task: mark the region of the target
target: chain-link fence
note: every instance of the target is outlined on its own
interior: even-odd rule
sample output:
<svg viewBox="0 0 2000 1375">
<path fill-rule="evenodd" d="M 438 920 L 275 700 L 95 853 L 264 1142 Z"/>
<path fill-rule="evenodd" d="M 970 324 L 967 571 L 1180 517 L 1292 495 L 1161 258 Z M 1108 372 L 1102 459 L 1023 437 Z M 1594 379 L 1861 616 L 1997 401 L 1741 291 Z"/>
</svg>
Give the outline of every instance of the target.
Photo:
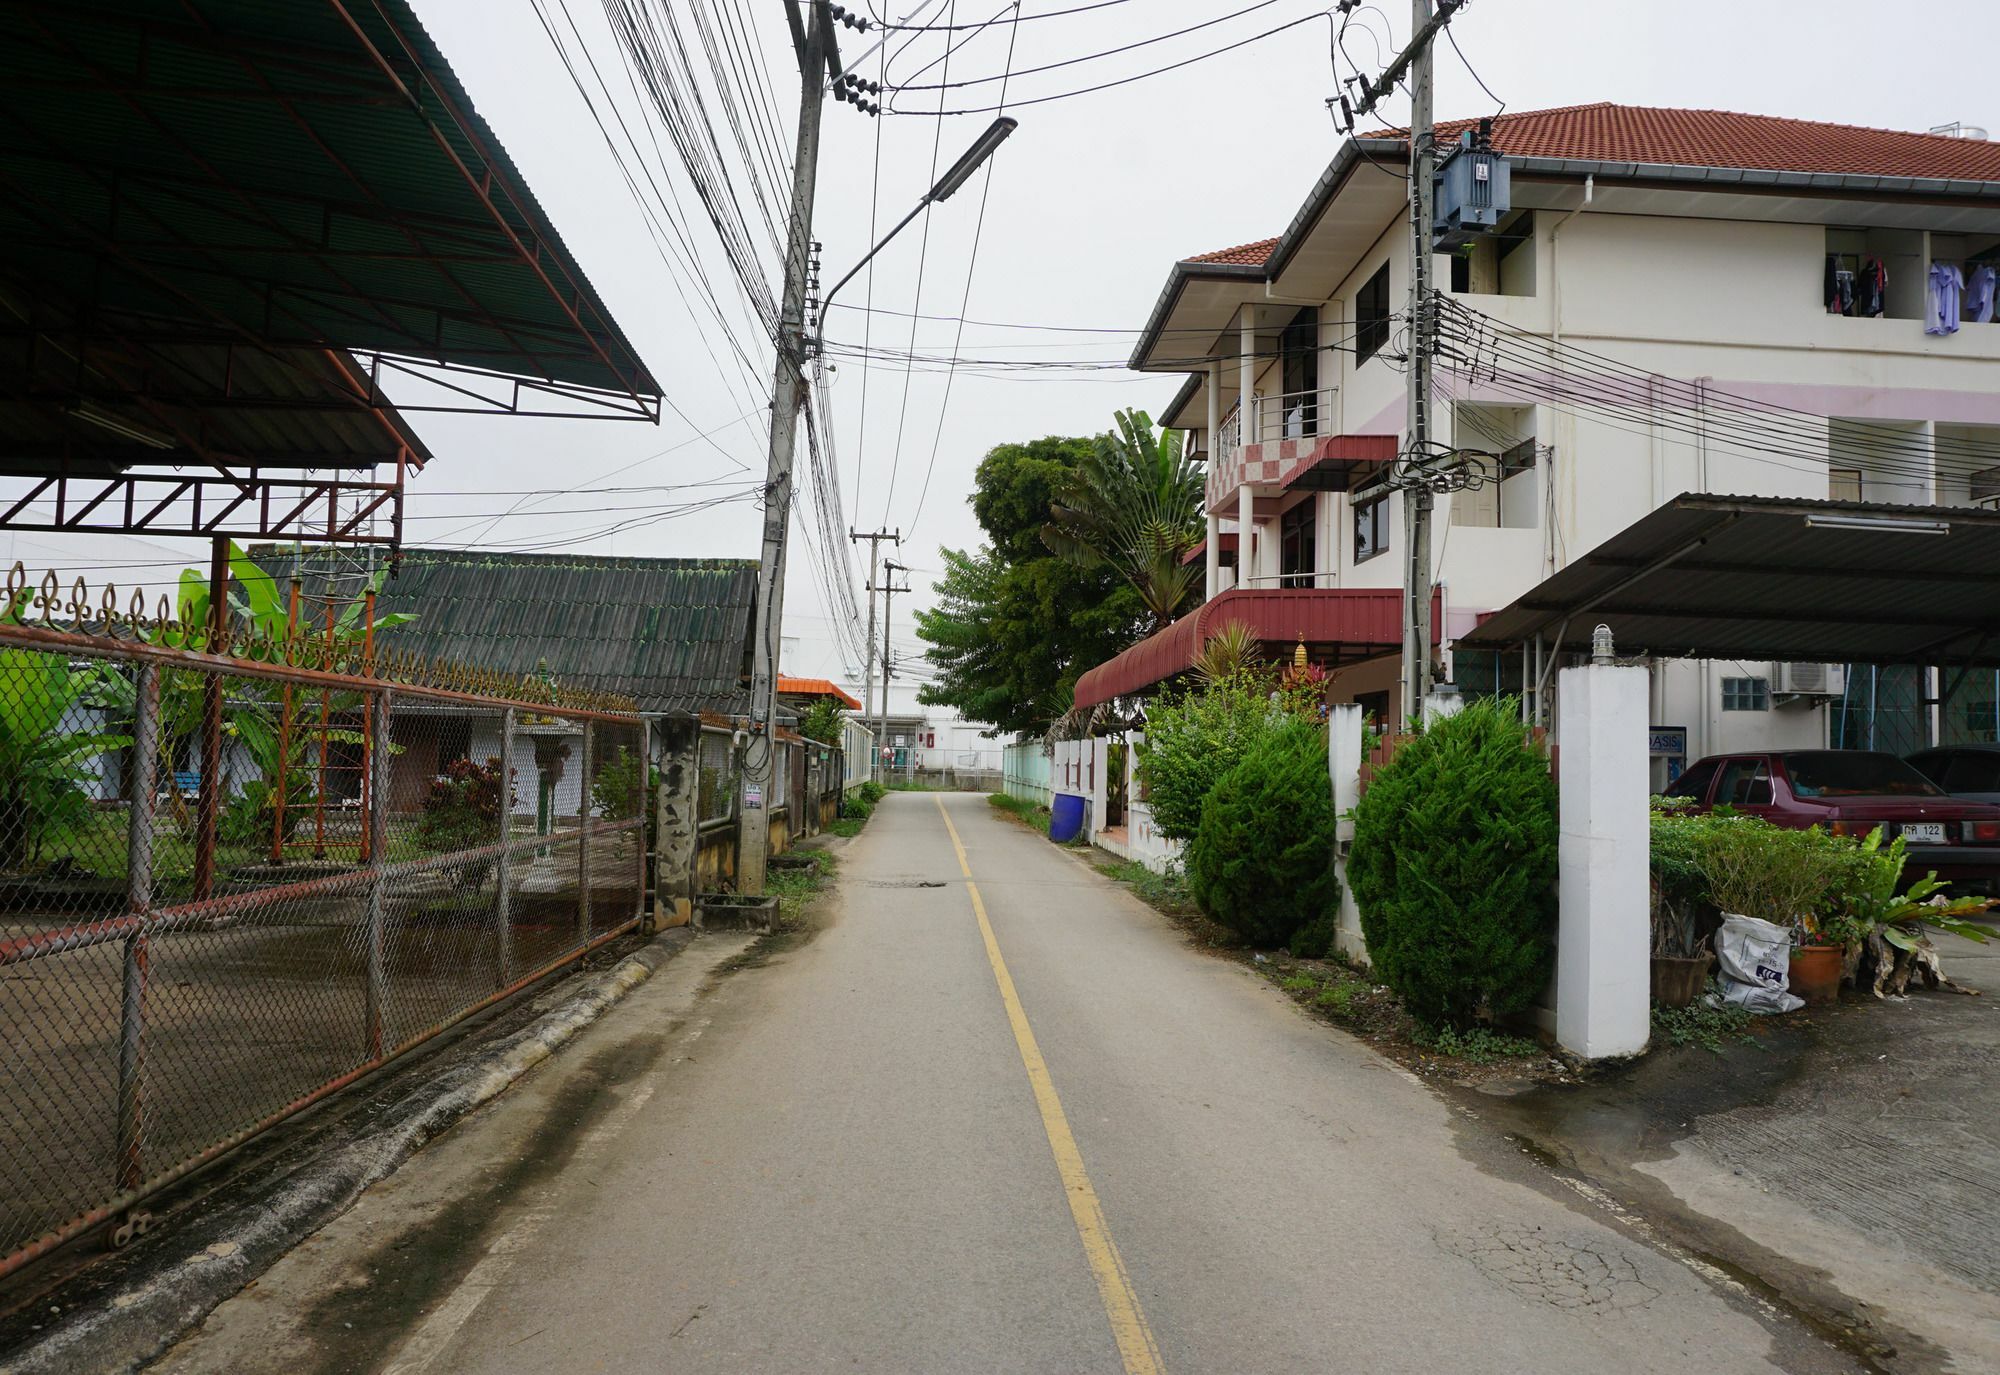
<svg viewBox="0 0 2000 1375">
<path fill-rule="evenodd" d="M 473 675 L 414 674 L 421 686 L 120 639 L 0 624 L 0 1092 L 0 1274 L 99 1224 L 114 1224 L 146 1196 L 263 1129 L 636 923 L 644 892 L 645 726 L 634 715 L 451 690 L 438 681 L 475 682 Z"/>
</svg>

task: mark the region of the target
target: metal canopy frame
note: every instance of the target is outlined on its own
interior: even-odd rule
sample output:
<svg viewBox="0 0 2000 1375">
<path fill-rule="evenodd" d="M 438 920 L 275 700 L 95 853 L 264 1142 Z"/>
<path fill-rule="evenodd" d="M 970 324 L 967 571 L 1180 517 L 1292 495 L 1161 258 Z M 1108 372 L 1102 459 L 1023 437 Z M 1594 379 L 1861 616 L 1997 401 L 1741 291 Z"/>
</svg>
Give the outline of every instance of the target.
<svg viewBox="0 0 2000 1375">
<path fill-rule="evenodd" d="M 1920 507 L 1882 503 L 1683 494 L 1616 534 L 1457 640 L 1455 649 L 1510 651 L 1537 645 L 1543 654 L 1588 653 L 1595 624 L 1610 626 L 1620 655 L 1760 661 L 2000 667 L 2000 512 L 1968 507 Z"/>
<path fill-rule="evenodd" d="M 399 543 L 403 481 L 431 457 L 400 417 L 406 411 L 659 421 L 662 394 L 404 0 L 15 0 L 0 17 L 0 473 L 32 481 L 0 506 L 0 528 Z"/>
</svg>

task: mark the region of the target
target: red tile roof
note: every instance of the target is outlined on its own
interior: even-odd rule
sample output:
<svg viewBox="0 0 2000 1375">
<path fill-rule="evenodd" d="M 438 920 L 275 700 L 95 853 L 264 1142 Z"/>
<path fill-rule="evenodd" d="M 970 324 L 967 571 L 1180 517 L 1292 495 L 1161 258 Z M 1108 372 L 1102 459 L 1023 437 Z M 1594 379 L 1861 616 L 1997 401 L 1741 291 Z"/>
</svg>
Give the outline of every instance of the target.
<svg viewBox="0 0 2000 1375">
<path fill-rule="evenodd" d="M 810 678 L 799 678 L 779 675 L 776 689 L 779 695 L 786 695 L 810 697 L 831 697 L 850 710 L 860 710 L 862 704 L 830 680 Z"/>
<path fill-rule="evenodd" d="M 1267 261 L 1279 242 L 1277 236 L 1251 243 L 1197 255 L 1184 260 L 1188 262 L 1233 265 L 1261 266 Z"/>
<path fill-rule="evenodd" d="M 1493 142 L 1500 151 L 1517 156 L 1773 171 L 2000 182 L 2000 142 L 1730 112 L 1629 106 L 1603 103 L 1501 115 L 1495 122 Z M 1440 143 L 1476 126 L 1476 119 L 1438 124 Z M 1402 138 L 1404 129 L 1378 131 L 1363 137 Z"/>
</svg>

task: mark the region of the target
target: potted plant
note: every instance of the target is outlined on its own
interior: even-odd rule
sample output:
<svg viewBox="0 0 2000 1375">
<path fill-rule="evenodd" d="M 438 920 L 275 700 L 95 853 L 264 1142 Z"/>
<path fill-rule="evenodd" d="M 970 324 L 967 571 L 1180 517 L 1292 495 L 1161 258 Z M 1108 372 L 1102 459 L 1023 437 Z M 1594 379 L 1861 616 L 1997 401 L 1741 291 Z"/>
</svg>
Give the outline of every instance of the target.
<svg viewBox="0 0 2000 1375">
<path fill-rule="evenodd" d="M 1927 924 L 1982 944 L 1990 938 L 1985 929 L 1966 920 L 1996 905 L 1985 898 L 1948 899 L 1934 872 L 1905 886 L 1902 877 L 1908 857 L 1901 836 L 1885 843 L 1881 826 L 1844 855 L 1821 929 L 1822 938 L 1839 946 L 1839 980 L 1853 979 L 1860 987 L 1862 969 L 1869 968 L 1871 990 L 1878 997 L 1901 993 L 1918 973 L 1933 987 L 1944 981 L 1935 946 L 1924 929 Z"/>
<path fill-rule="evenodd" d="M 1680 1009 L 1692 1004 L 1706 985 L 1713 958 L 1707 926 L 1712 905 L 1698 859 L 1703 835 L 1717 823 L 1714 818 L 1677 809 L 1669 799 L 1656 800 L 1651 827 L 1651 996 L 1657 1006 Z"/>
<path fill-rule="evenodd" d="M 1840 947 L 1832 947 L 1831 986 L 1823 983 L 1827 968 L 1824 955 L 1809 955 L 1797 962 L 1796 953 L 1823 944 L 1816 925 L 1838 871 L 1836 852 L 1817 828 L 1803 831 L 1781 828 L 1750 817 L 1723 816 L 1703 835 L 1696 860 L 1713 899 L 1725 916 L 1746 918 L 1793 931 L 1794 959 L 1786 973 L 1786 984 L 1796 997 L 1825 1000 L 1838 992 Z M 1802 935 L 1810 944 L 1798 944 Z"/>
</svg>

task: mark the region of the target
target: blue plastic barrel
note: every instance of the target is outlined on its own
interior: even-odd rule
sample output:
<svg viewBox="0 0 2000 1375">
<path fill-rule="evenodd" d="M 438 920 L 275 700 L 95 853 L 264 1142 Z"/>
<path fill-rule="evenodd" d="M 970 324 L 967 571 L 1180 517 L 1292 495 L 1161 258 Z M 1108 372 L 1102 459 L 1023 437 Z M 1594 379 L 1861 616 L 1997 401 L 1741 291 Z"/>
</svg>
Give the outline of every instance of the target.
<svg viewBox="0 0 2000 1375">
<path fill-rule="evenodd" d="M 1086 799 L 1082 796 L 1058 792 L 1053 799 L 1049 832 L 1050 840 L 1059 843 L 1065 843 L 1077 837 L 1083 828 L 1085 815 Z"/>
</svg>

